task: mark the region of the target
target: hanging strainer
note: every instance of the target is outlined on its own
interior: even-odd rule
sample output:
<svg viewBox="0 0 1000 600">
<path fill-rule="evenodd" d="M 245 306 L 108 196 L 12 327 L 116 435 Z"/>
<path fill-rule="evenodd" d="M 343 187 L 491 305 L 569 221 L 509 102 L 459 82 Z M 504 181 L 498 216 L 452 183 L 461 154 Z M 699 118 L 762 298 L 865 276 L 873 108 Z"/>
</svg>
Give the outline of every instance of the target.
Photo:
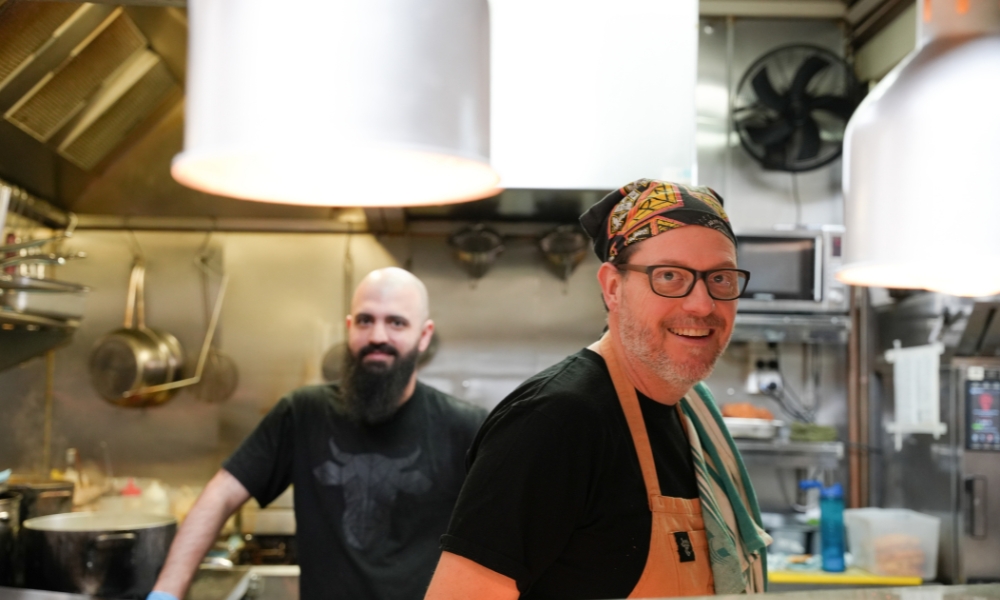
<svg viewBox="0 0 1000 600">
<path fill-rule="evenodd" d="M 544 256 L 549 267 L 563 280 L 567 280 L 574 270 L 584 259 L 588 251 L 588 238 L 584 232 L 574 225 L 560 225 L 539 239 L 539 247 Z"/>
<path fill-rule="evenodd" d="M 481 224 L 476 224 L 462 229 L 453 234 L 449 239 L 449 244 L 453 249 L 457 259 L 470 276 L 476 279 L 481 278 L 492 266 L 496 259 L 504 251 L 503 238 L 498 232 Z"/>
</svg>

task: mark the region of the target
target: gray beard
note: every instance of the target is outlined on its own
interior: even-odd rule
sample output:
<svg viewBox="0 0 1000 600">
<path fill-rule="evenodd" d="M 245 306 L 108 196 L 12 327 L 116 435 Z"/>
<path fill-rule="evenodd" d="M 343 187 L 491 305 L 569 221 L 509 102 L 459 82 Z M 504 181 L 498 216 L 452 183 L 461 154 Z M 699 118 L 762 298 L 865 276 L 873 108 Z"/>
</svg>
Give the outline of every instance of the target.
<svg viewBox="0 0 1000 600">
<path fill-rule="evenodd" d="M 668 325 L 664 323 L 658 324 L 658 331 L 649 331 L 647 327 L 634 318 L 627 296 L 623 295 L 618 313 L 619 329 L 619 336 L 626 351 L 646 368 L 654 373 L 669 386 L 687 390 L 697 383 L 710 376 L 718 359 L 728 343 L 720 345 L 711 360 L 703 364 L 696 364 L 673 361 L 654 341 L 671 334 L 667 331 Z M 713 321 L 703 323 L 715 326 L 719 325 Z"/>
<path fill-rule="evenodd" d="M 404 355 L 396 355 L 392 365 L 387 367 L 382 365 L 367 365 L 349 351 L 345 353 L 341 385 L 342 395 L 338 408 L 353 421 L 370 425 L 384 422 L 390 419 L 400 407 L 403 394 L 415 370 L 419 352 L 415 347 L 411 352 Z"/>
</svg>

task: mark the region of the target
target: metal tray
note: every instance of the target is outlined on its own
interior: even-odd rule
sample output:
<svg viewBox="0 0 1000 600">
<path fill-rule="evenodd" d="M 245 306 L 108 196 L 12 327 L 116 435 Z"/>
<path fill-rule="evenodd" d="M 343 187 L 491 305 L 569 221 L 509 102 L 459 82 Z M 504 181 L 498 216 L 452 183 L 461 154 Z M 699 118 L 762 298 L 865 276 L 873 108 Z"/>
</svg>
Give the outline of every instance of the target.
<svg viewBox="0 0 1000 600">
<path fill-rule="evenodd" d="M 17 313 L 63 319 L 78 319 L 83 316 L 86 303 L 86 291 L 62 292 L 5 289 L 0 292 L 0 305 Z"/>
<path fill-rule="evenodd" d="M 774 420 L 745 418 L 723 417 L 723 420 L 732 437 L 746 439 L 773 439 L 777 436 L 779 428 L 785 424 L 782 421 Z"/>
</svg>

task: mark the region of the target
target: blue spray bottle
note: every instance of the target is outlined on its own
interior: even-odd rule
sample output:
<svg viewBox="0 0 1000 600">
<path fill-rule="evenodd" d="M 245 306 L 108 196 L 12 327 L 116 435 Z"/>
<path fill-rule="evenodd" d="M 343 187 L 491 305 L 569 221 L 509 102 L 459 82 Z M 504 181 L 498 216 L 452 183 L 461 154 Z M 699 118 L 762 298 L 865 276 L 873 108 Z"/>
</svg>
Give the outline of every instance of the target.
<svg viewBox="0 0 1000 600">
<path fill-rule="evenodd" d="M 820 489 L 820 523 L 822 567 L 824 571 L 833 572 L 845 572 L 845 562 L 844 508 L 843 487 L 837 482 L 827 488 L 817 481 L 803 481 L 799 483 L 801 489 L 816 488 Z"/>
</svg>

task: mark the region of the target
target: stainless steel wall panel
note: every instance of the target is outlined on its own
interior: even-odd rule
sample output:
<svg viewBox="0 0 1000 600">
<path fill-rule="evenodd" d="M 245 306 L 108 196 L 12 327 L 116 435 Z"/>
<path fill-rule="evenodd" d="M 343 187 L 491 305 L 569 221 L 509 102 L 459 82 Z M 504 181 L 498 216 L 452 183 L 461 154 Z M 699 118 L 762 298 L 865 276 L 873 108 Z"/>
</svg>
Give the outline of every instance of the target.
<svg viewBox="0 0 1000 600">
<path fill-rule="evenodd" d="M 769 51 L 786 44 L 805 43 L 821 46 L 839 55 L 843 54 L 844 39 L 840 24 L 833 20 L 783 19 L 742 19 L 702 18 L 699 39 L 699 65 L 696 103 L 698 119 L 698 184 L 712 187 L 724 196 L 727 213 L 738 228 L 770 227 L 778 223 L 791 224 L 796 223 L 796 204 L 794 199 L 791 173 L 764 170 L 741 148 L 737 135 L 729 133 L 729 99 L 735 92 L 741 76 L 753 62 Z M 843 220 L 843 200 L 841 190 L 841 163 L 839 159 L 824 167 L 796 175 L 801 205 L 801 222 L 807 224 L 841 224 Z"/>
</svg>

